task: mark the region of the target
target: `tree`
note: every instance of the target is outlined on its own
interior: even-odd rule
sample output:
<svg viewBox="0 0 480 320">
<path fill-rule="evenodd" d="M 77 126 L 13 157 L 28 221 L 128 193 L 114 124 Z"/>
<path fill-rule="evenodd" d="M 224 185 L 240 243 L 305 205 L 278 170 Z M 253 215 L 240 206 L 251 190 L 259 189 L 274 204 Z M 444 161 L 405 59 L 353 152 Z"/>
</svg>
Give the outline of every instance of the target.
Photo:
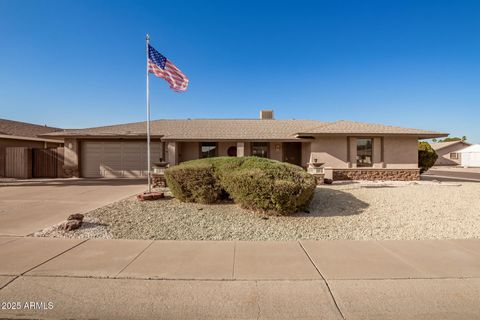
<svg viewBox="0 0 480 320">
<path fill-rule="evenodd" d="M 430 169 L 435 163 L 438 158 L 438 155 L 428 142 L 419 142 L 418 147 L 419 151 L 418 152 L 418 160 L 420 171 L 420 173 L 423 173 Z"/>
<path fill-rule="evenodd" d="M 439 140 L 439 142 L 444 142 L 461 141 L 466 141 L 468 137 L 464 136 L 462 138 L 458 137 L 448 137 L 442 140 Z"/>
</svg>

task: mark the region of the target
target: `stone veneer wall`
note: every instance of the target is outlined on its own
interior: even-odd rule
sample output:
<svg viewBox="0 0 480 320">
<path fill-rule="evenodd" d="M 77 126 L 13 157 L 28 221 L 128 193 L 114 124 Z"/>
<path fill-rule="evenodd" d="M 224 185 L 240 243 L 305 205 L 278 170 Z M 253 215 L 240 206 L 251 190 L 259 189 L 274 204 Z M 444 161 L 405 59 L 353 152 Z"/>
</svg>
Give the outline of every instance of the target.
<svg viewBox="0 0 480 320">
<path fill-rule="evenodd" d="M 63 177 L 66 178 L 79 177 L 79 172 L 78 167 L 72 167 L 64 166 L 63 169 Z"/>
<path fill-rule="evenodd" d="M 355 169 L 333 169 L 333 180 L 362 180 L 375 181 L 379 180 L 402 181 L 416 181 L 420 180 L 420 176 L 419 169 L 362 169 L 359 168 Z"/>
</svg>

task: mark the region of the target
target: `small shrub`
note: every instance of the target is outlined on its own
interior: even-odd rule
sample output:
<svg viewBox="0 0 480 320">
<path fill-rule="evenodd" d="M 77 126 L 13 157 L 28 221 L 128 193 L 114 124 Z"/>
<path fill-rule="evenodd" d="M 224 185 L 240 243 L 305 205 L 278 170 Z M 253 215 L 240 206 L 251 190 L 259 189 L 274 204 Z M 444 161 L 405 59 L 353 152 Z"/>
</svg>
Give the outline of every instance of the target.
<svg viewBox="0 0 480 320">
<path fill-rule="evenodd" d="M 429 170 L 435 163 L 438 158 L 438 155 L 428 142 L 419 142 L 418 147 L 419 148 L 418 155 L 418 160 L 420 171 L 420 173 L 423 173 Z"/>
<path fill-rule="evenodd" d="M 212 165 L 205 164 L 201 164 L 196 166 L 188 166 L 183 167 L 179 166 L 173 167 L 168 169 L 165 175 L 167 184 L 174 195 L 180 200 L 186 202 L 211 203 L 218 201 L 221 197 L 222 193 L 222 189 L 218 184 L 214 174 L 214 170 Z"/>
<path fill-rule="evenodd" d="M 297 166 L 268 159 L 253 157 L 241 157 L 237 158 L 223 157 L 217 157 L 186 162 L 166 170 L 166 178 L 173 195 L 182 201 L 210 203 L 229 197 L 242 206 L 250 209 L 283 214 L 291 213 L 306 209 L 313 196 L 316 185 L 315 178 Z"/>
</svg>

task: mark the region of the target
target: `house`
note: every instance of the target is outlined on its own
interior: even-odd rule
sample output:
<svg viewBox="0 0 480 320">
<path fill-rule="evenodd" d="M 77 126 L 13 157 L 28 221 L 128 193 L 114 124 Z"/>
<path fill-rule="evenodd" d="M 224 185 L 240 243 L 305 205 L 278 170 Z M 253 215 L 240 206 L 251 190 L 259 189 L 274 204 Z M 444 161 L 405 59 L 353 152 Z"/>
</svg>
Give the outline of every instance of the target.
<svg viewBox="0 0 480 320">
<path fill-rule="evenodd" d="M 459 151 L 471 145 L 470 144 L 462 140 L 457 141 L 441 142 L 432 142 L 431 147 L 437 152 L 438 158 L 434 165 L 438 166 L 455 166 L 460 165 L 461 161 L 461 156 Z"/>
<path fill-rule="evenodd" d="M 4 119 L 0 119 L 0 177 L 4 177 L 6 172 L 6 148 L 15 147 L 38 148 L 44 149 L 58 147 L 63 145 L 63 138 L 57 137 L 47 138 L 49 137 L 40 137 L 40 135 L 57 131 L 61 129 L 51 127 Z"/>
<path fill-rule="evenodd" d="M 473 144 L 475 145 L 471 145 L 466 148 L 459 151 L 458 152 L 461 156 L 460 155 L 461 161 L 461 165 L 464 167 L 480 167 L 480 145 L 478 144 Z"/>
<path fill-rule="evenodd" d="M 194 159 L 218 156 L 259 156 L 292 163 L 306 168 L 311 163 L 321 164 L 331 171 L 334 179 L 384 179 L 413 180 L 419 178 L 418 161 L 418 140 L 446 136 L 448 134 L 429 131 L 349 121 L 324 122 L 313 120 L 275 120 L 271 110 L 261 110 L 259 119 L 211 119 L 157 120 L 151 122 L 151 136 L 152 162 L 166 161 L 171 165 Z M 91 177 L 132 177 L 145 176 L 147 168 L 146 149 L 146 122 L 133 123 L 49 133 L 42 136 L 58 139 L 65 139 L 65 166 L 70 176 Z"/>
</svg>

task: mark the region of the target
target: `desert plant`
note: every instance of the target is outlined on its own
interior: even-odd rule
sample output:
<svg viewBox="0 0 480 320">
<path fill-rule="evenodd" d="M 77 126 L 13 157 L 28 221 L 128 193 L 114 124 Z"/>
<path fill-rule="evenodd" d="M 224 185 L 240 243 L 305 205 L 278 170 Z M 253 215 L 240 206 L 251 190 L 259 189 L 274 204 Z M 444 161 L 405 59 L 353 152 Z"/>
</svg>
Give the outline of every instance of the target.
<svg viewBox="0 0 480 320">
<path fill-rule="evenodd" d="M 222 194 L 222 190 L 218 183 L 217 179 L 215 177 L 213 165 L 203 163 L 193 166 L 177 166 L 167 169 L 165 173 L 166 182 L 173 194 L 180 200 L 186 202 L 211 203 L 219 200 Z"/>
<path fill-rule="evenodd" d="M 316 184 L 314 177 L 304 171 L 301 167 L 268 159 L 253 157 L 232 158 L 228 157 L 217 157 L 186 162 L 168 169 L 165 173 L 167 182 L 174 196 L 183 201 L 212 203 L 228 197 L 245 208 L 281 214 L 292 213 L 306 208 L 313 196 Z"/>
<path fill-rule="evenodd" d="M 429 170 L 435 163 L 438 158 L 438 155 L 428 142 L 419 142 L 418 147 L 418 162 L 420 170 L 420 173 L 423 173 Z"/>
</svg>

